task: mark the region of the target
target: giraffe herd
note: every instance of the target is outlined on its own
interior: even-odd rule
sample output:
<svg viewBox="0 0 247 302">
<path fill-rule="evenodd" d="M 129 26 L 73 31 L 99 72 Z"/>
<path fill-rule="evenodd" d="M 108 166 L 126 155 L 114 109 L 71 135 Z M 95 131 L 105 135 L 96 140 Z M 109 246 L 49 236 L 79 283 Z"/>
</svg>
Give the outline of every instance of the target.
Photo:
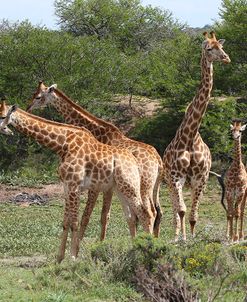
<svg viewBox="0 0 247 302">
<path fill-rule="evenodd" d="M 189 105 L 182 121 L 173 139 L 164 152 L 163 161 L 153 146 L 133 140 L 127 137 L 114 125 L 96 117 L 77 104 L 54 85 L 47 87 L 41 81 L 26 111 L 9 105 L 3 100 L 0 107 L 0 132 L 4 134 L 13 134 L 7 125 L 11 125 L 18 131 L 33 138 L 40 143 L 56 152 L 60 158 L 59 175 L 64 187 L 65 203 L 62 238 L 57 260 L 61 262 L 64 257 L 68 233 L 71 229 L 71 256 L 74 260 L 78 254 L 80 241 L 83 237 L 99 193 L 103 191 L 103 203 L 101 217 L 101 241 L 105 238 L 109 219 L 113 192 L 115 192 L 120 200 L 129 227 L 130 235 L 135 237 L 138 221 L 145 231 L 158 237 L 160 232 L 160 227 L 162 212 L 159 200 L 160 181 L 164 180 L 168 188 L 173 208 L 175 235 L 176 242 L 181 234 L 182 240 L 186 240 L 186 228 L 185 220 L 186 206 L 183 199 L 182 189 L 185 184 L 190 185 L 192 203 L 189 219 L 192 237 L 195 233 L 195 226 L 198 219 L 199 202 L 202 196 L 209 174 L 211 166 L 211 156 L 209 148 L 203 141 L 199 133 L 200 124 L 207 108 L 213 83 L 213 61 L 219 61 L 225 63 L 230 63 L 230 59 L 223 49 L 224 40 L 217 40 L 214 31 L 210 37 L 204 32 L 205 39 L 202 44 L 201 71 L 201 82 L 198 90 L 193 100 Z M 241 159 L 241 132 L 246 128 L 236 119 L 231 126 L 235 147 L 235 157 L 226 175 L 227 223 L 227 235 L 232 242 L 244 239 L 243 229 L 244 210 L 247 194 L 247 173 Z M 63 117 L 66 124 L 50 121 L 29 113 L 36 108 L 44 107 L 51 104 Z M 83 214 L 79 223 L 79 212 L 80 196 L 83 191 L 88 191 L 88 197 Z M 233 231 L 234 218 L 235 226 Z"/>
</svg>

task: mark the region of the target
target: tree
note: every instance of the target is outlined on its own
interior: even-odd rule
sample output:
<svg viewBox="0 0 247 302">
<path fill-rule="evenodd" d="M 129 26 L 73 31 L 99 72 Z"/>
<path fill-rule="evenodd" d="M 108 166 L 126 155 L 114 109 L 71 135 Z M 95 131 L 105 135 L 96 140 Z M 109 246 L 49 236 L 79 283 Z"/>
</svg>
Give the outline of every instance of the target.
<svg viewBox="0 0 247 302">
<path fill-rule="evenodd" d="M 140 0 L 73 0 L 55 0 L 56 13 L 60 20 L 59 22 L 61 26 L 62 30 L 66 30 L 76 36 L 95 36 L 100 40 L 109 38 L 115 41 L 121 50 L 125 51 L 133 51 L 146 50 L 155 42 L 163 40 L 172 35 L 174 27 L 180 27 L 173 20 L 171 14 L 167 11 L 149 6 L 145 7 L 140 4 Z"/>
<path fill-rule="evenodd" d="M 247 34 L 246 36 L 247 28 L 247 0 L 222 0 L 222 8 L 219 14 L 222 20 L 216 24 L 216 28 L 218 36 L 226 39 L 225 47 L 230 56 L 232 61 L 229 65 L 222 69 L 216 71 L 219 75 L 216 80 L 216 87 L 218 87 L 226 93 L 231 94 L 239 95 L 244 94 L 246 95 L 247 87 Z"/>
</svg>

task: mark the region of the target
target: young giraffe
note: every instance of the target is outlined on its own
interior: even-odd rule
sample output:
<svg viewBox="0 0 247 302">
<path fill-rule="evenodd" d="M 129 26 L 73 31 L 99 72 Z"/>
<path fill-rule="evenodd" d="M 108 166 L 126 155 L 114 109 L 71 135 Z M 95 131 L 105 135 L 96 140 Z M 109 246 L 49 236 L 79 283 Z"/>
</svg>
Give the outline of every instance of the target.
<svg viewBox="0 0 247 302">
<path fill-rule="evenodd" d="M 121 201 L 132 236 L 135 234 L 135 217 L 133 218 L 132 211 L 137 216 L 146 232 L 152 233 L 154 217 L 150 211 L 143 206 L 140 194 L 140 177 L 138 165 L 134 156 L 128 150 L 106 145 L 98 142 L 88 130 L 74 126 L 53 122 L 28 113 L 20 109 L 8 106 L 4 102 L 0 114 L 3 119 L 5 116 L 5 112 L 10 111 L 2 124 L 1 122 L 1 128 L 5 127 L 9 124 L 13 125 L 18 131 L 33 138 L 41 144 L 51 149 L 58 154 L 60 158 L 59 171 L 60 178 L 63 182 L 65 195 L 65 206 L 62 239 L 57 261 L 61 262 L 64 256 L 69 227 L 72 231 L 71 248 L 71 254 L 74 260 L 79 250 L 78 233 L 78 224 L 79 200 L 81 192 L 86 190 L 97 191 L 106 191 L 113 187 Z"/>
<path fill-rule="evenodd" d="M 242 161 L 241 150 L 241 132 L 245 130 L 246 125 L 242 125 L 240 120 L 234 120 L 232 125 L 230 125 L 233 139 L 234 139 L 234 158 L 232 163 L 226 173 L 225 178 L 225 184 L 227 204 L 227 237 L 232 241 L 236 241 L 244 239 L 243 225 L 245 204 L 246 204 L 247 190 L 247 173 L 244 165 Z M 233 220 L 235 217 L 235 227 L 233 231 Z M 240 217 L 240 230 L 238 225 L 239 219 Z"/>
<path fill-rule="evenodd" d="M 228 56 L 223 50 L 222 47 L 224 40 L 216 40 L 214 32 L 211 32 L 211 38 L 209 38 L 207 33 L 204 33 L 205 39 L 202 45 L 201 70 L 201 83 L 198 92 L 188 107 L 181 124 L 177 130 L 176 135 L 166 149 L 163 156 L 165 180 L 168 185 L 170 196 L 173 206 L 175 230 L 175 241 L 178 240 L 180 231 L 182 228 L 182 238 L 186 241 L 185 218 L 186 206 L 183 199 L 182 189 L 186 181 L 190 185 L 192 193 L 192 206 L 189 219 L 191 228 L 191 232 L 193 236 L 196 222 L 198 218 L 198 208 L 200 199 L 207 180 L 211 164 L 211 155 L 209 149 L 202 139 L 198 131 L 204 114 L 206 110 L 209 100 L 213 82 L 213 61 L 221 61 L 225 63 L 231 62 Z"/>
<path fill-rule="evenodd" d="M 154 147 L 141 142 L 135 141 L 126 137 L 117 127 L 112 124 L 94 116 L 79 106 L 69 98 L 61 91 L 56 88 L 56 84 L 50 87 L 46 87 L 41 80 L 38 86 L 37 90 L 34 94 L 33 98 L 27 109 L 29 112 L 35 108 L 44 107 L 49 104 L 52 104 L 65 119 L 66 123 L 72 124 L 78 126 L 84 126 L 92 133 L 97 140 L 105 144 L 111 145 L 127 149 L 136 157 L 140 169 L 141 179 L 141 194 L 143 202 L 146 206 L 150 206 L 154 216 L 156 216 L 154 227 L 154 234 L 156 237 L 159 235 L 161 218 L 162 214 L 159 202 L 159 189 L 163 171 L 163 164 L 161 159 Z M 102 227 L 101 236 L 101 240 L 105 239 L 107 224 L 109 219 L 112 195 L 112 191 L 108 191 L 103 196 L 103 203 L 101 223 Z M 81 240 L 84 235 L 85 230 L 88 223 L 98 195 L 94 193 L 92 198 L 89 197 L 81 221 L 80 238 Z"/>
</svg>

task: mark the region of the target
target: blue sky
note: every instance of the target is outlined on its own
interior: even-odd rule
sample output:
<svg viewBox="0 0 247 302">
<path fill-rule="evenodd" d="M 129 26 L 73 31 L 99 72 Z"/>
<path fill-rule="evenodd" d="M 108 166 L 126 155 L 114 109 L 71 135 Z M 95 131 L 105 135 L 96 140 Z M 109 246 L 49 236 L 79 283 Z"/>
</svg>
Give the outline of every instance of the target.
<svg viewBox="0 0 247 302">
<path fill-rule="evenodd" d="M 214 20 L 219 19 L 218 13 L 221 2 L 221 0 L 146 0 L 141 0 L 144 5 L 152 4 L 151 5 L 170 10 L 173 14 L 174 18 L 183 23 L 187 23 L 189 26 L 196 27 L 201 27 L 207 24 L 212 24 Z M 34 25 L 45 25 L 49 28 L 56 28 L 57 20 L 54 14 L 54 5 L 53 7 L 54 0 L 0 0 L 0 19 L 7 19 L 14 22 L 18 20 L 21 21 L 27 19 Z"/>
</svg>

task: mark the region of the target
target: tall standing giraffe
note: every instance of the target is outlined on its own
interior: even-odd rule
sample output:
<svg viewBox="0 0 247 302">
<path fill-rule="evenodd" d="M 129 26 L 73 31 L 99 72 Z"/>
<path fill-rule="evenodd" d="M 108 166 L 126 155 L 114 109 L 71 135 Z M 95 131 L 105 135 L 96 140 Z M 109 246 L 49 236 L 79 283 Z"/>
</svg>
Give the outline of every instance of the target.
<svg viewBox="0 0 247 302">
<path fill-rule="evenodd" d="M 151 209 L 156 217 L 154 225 L 154 234 L 157 238 L 159 234 L 162 214 L 159 202 L 159 191 L 163 170 L 163 164 L 159 155 L 154 147 L 141 142 L 136 141 L 126 137 L 117 127 L 112 124 L 94 116 L 75 103 L 54 85 L 48 87 L 41 81 L 26 111 L 30 111 L 35 108 L 44 107 L 49 104 L 52 104 L 65 119 L 66 123 L 86 127 L 94 136 L 98 140 L 102 143 L 128 149 L 136 158 L 140 169 L 141 179 L 141 194 L 144 204 L 150 205 Z M 101 240 L 105 239 L 107 224 L 109 219 L 112 195 L 112 190 L 103 194 L 103 204 L 101 224 L 102 223 Z M 84 211 L 81 222 L 80 238 L 82 239 L 91 214 L 96 202 L 98 194 L 93 194 L 93 198 L 89 198 Z M 88 195 L 92 195 L 91 191 Z"/>
<path fill-rule="evenodd" d="M 244 239 L 243 225 L 245 205 L 246 205 L 247 191 L 247 174 L 246 169 L 242 161 L 241 148 L 241 132 L 245 130 L 246 125 L 242 125 L 241 120 L 233 120 L 233 123 L 230 125 L 233 139 L 234 139 L 234 156 L 233 161 L 226 173 L 225 178 L 225 187 L 227 203 L 227 237 L 232 241 L 236 241 Z M 235 217 L 235 227 L 233 231 L 233 221 Z M 240 229 L 238 224 L 240 217 Z M 222 199 L 224 201 L 224 195 Z"/>
<path fill-rule="evenodd" d="M 0 117 L 5 119 L 0 128 L 4 129 L 9 123 L 13 126 L 20 132 L 33 138 L 41 144 L 51 149 L 58 154 L 60 159 L 59 170 L 59 175 L 64 185 L 65 201 L 65 206 L 62 239 L 57 261 L 61 262 L 64 257 L 69 228 L 72 230 L 71 249 L 71 254 L 73 259 L 76 257 L 79 249 L 78 234 L 78 225 L 79 203 L 80 193 L 86 190 L 96 191 L 106 191 L 113 187 L 121 201 L 130 229 L 131 235 L 135 235 L 135 217 L 133 213 L 137 216 L 146 232 L 152 233 L 154 218 L 150 210 L 145 208 L 142 202 L 140 192 L 140 176 L 138 164 L 135 158 L 128 150 L 106 145 L 97 141 L 89 131 L 80 127 L 53 122 L 28 113 L 20 109 L 16 109 L 15 106 L 7 106 L 4 102 L 1 108 Z M 4 112 L 8 112 L 7 117 Z"/>
<path fill-rule="evenodd" d="M 209 149 L 202 139 L 198 131 L 209 101 L 213 83 L 213 61 L 220 61 L 226 63 L 230 63 L 230 58 L 224 51 L 222 46 L 225 40 L 217 40 L 214 32 L 211 32 L 211 39 L 205 31 L 205 39 L 202 45 L 201 70 L 201 83 L 195 97 L 188 107 L 181 124 L 177 130 L 175 136 L 164 152 L 163 160 L 164 166 L 164 174 L 165 180 L 168 185 L 169 192 L 173 207 L 175 230 L 175 241 L 178 240 L 180 231 L 182 227 L 182 239 L 186 240 L 185 220 L 186 206 L 183 199 L 182 189 L 186 181 L 190 185 L 192 194 L 192 206 L 189 218 L 192 236 L 194 233 L 195 225 L 198 218 L 198 211 L 199 201 L 206 183 L 211 165 L 211 155 Z"/>
</svg>

